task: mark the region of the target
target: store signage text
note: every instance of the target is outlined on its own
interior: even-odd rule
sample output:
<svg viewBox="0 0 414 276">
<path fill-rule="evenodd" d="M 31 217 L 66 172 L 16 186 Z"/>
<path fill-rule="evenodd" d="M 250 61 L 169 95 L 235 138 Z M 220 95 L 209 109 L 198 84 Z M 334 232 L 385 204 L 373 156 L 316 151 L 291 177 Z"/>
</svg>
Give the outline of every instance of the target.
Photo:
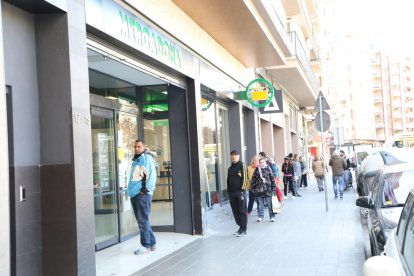
<svg viewBox="0 0 414 276">
<path fill-rule="evenodd" d="M 140 50 L 144 52 L 149 53 L 156 56 L 165 62 L 173 65 L 177 67 L 181 68 L 181 60 L 180 55 L 179 48 L 170 41 L 164 38 L 158 34 L 141 22 L 137 21 L 136 19 L 125 12 L 120 10 L 119 14 L 122 25 L 121 26 L 121 36 L 129 41 L 132 45 L 136 47 Z"/>
</svg>

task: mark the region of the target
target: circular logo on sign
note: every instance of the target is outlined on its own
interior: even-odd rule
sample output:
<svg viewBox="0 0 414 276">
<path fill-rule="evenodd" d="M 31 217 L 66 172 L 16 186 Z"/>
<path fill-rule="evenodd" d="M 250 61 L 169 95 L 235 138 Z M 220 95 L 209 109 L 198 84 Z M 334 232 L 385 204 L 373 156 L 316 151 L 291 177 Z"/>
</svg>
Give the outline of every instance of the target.
<svg viewBox="0 0 414 276">
<path fill-rule="evenodd" d="M 274 89 L 272 85 L 269 81 L 266 80 L 261 78 L 257 78 L 249 83 L 246 89 L 246 97 L 249 103 L 250 103 L 254 106 L 259 107 L 263 107 L 267 105 L 271 102 L 274 95 Z"/>
<path fill-rule="evenodd" d="M 202 112 L 203 111 L 207 111 L 205 110 L 209 109 L 213 102 L 209 99 L 202 98 L 201 101 Z"/>
</svg>

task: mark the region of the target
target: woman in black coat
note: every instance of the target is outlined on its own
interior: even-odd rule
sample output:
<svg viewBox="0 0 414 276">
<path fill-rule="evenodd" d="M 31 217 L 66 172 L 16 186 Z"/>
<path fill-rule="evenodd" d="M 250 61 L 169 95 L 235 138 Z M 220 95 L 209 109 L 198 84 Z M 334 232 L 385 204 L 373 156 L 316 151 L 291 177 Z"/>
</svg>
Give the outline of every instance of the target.
<svg viewBox="0 0 414 276">
<path fill-rule="evenodd" d="M 294 189 L 293 184 L 294 170 L 293 165 L 288 157 L 285 157 L 284 162 L 282 166 L 283 179 L 284 187 L 284 194 L 285 198 L 283 199 L 287 199 L 287 195 L 288 189 L 287 191 L 288 187 L 290 192 L 291 190 L 292 195 L 292 199 L 295 199 L 296 194 Z"/>
<path fill-rule="evenodd" d="M 258 212 L 259 216 L 257 220 L 259 222 L 263 221 L 264 213 L 264 202 L 266 201 L 268 208 L 270 221 L 273 222 L 275 221 L 275 214 L 273 213 L 271 200 L 272 192 L 275 192 L 276 188 L 275 179 L 271 168 L 266 164 L 266 159 L 262 157 L 259 161 L 259 166 L 255 170 L 252 177 L 251 187 L 254 192 L 256 198 L 258 203 Z"/>
</svg>

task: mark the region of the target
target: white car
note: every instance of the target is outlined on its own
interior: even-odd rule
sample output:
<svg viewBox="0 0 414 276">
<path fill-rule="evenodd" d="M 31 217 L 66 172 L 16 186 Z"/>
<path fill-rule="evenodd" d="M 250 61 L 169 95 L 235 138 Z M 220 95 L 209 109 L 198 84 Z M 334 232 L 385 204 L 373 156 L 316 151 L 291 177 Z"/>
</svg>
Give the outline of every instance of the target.
<svg viewBox="0 0 414 276">
<path fill-rule="evenodd" d="M 399 222 L 398 227 L 392 231 L 388 237 L 387 242 L 385 246 L 385 255 L 393 258 L 398 262 L 403 273 L 402 275 L 414 276 L 414 190 L 412 190 L 409 195 L 405 204 L 405 206 L 401 214 Z"/>
<path fill-rule="evenodd" d="M 409 194 L 399 220 L 398 227 L 392 230 L 389 235 L 385 246 L 385 250 L 382 255 L 369 258 L 364 264 L 363 271 L 365 276 L 391 275 L 414 276 L 414 188 Z"/>
</svg>

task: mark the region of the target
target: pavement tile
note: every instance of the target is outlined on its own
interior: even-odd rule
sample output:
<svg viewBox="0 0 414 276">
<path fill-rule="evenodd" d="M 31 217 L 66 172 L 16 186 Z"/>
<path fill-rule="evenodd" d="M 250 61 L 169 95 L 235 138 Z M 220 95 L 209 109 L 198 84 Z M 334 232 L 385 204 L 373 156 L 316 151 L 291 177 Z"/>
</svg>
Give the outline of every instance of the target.
<svg viewBox="0 0 414 276">
<path fill-rule="evenodd" d="M 331 184 L 327 182 L 329 211 L 325 210 L 325 194 L 317 192 L 316 182 L 312 178 L 309 182 L 309 189 L 301 191 L 302 197 L 295 200 L 288 199 L 281 214 L 277 215 L 275 224 L 268 222 L 266 215 L 264 221 L 260 223 L 256 222 L 257 216 L 254 211 L 249 218 L 247 237 L 237 238 L 232 235 L 236 227 L 233 219 L 223 215 L 220 221 L 220 228 L 214 230 L 204 238 L 200 238 L 164 257 L 141 269 L 131 275 L 180 275 L 184 276 L 195 275 L 239 275 L 243 276 L 260 275 L 297 275 L 304 276 L 313 275 L 317 276 L 352 275 L 361 276 L 362 265 L 365 259 L 363 244 L 363 235 L 360 220 L 360 210 L 355 205 L 356 194 L 354 190 L 345 193 L 344 200 L 334 200 Z"/>
</svg>

